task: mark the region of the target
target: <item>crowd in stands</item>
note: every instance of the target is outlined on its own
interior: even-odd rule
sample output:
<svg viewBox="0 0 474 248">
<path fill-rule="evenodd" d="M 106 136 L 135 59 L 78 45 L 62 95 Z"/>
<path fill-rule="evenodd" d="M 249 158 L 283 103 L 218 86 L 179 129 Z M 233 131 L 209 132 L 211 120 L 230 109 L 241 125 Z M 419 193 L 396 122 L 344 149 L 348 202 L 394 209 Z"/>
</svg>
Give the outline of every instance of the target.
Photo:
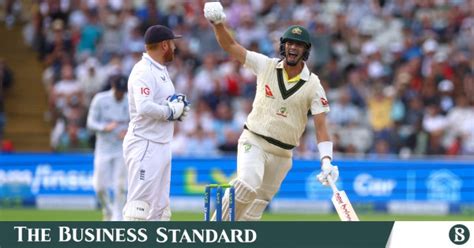
<svg viewBox="0 0 474 248">
<path fill-rule="evenodd" d="M 238 42 L 248 49 L 278 58 L 279 38 L 289 25 L 298 24 L 307 28 L 312 36 L 312 48 L 307 64 L 319 77 L 326 90 L 331 110 L 328 116 L 336 153 L 375 156 L 444 155 L 474 155 L 474 3 L 468 0 L 222 0 L 227 16 L 227 24 L 233 31 Z M 236 151 L 236 145 L 255 93 L 255 76 L 236 61 L 229 58 L 218 45 L 210 25 L 201 12 L 205 1 L 144 0 L 140 1 L 98 0 L 36 0 L 31 20 L 25 28 L 25 40 L 38 52 L 38 56 L 45 66 L 43 82 L 49 97 L 50 117 L 54 124 L 51 137 L 51 146 L 58 151 L 73 151 L 91 148 L 91 133 L 86 129 L 85 120 L 91 99 L 98 92 L 109 88 L 108 77 L 119 74 L 128 75 L 135 63 L 140 60 L 143 52 L 143 33 L 149 25 L 160 24 L 168 26 L 184 37 L 177 41 L 177 59 L 167 66 L 177 91 L 187 95 L 192 104 L 192 112 L 185 121 L 176 123 L 174 146 L 174 155 L 213 155 Z M 313 125 L 311 121 L 295 153 L 299 156 L 312 157 L 318 154 Z"/>
<path fill-rule="evenodd" d="M 6 123 L 5 104 L 5 97 L 7 92 L 12 86 L 14 80 L 14 76 L 12 71 L 9 67 L 4 59 L 0 57 L 0 152 L 7 152 L 11 151 L 11 144 L 9 140 L 4 140 L 4 132 Z"/>
</svg>

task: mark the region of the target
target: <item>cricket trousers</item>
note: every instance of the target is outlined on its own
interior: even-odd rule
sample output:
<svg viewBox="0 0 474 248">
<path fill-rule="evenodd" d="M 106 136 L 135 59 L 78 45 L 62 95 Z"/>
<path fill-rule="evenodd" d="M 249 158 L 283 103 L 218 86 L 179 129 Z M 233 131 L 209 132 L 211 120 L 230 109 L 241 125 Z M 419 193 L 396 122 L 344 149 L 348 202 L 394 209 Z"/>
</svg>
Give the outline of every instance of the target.
<svg viewBox="0 0 474 248">
<path fill-rule="evenodd" d="M 122 153 L 116 153 L 96 152 L 94 156 L 94 166 L 93 183 L 94 189 L 97 194 L 104 213 L 104 220 L 120 221 L 123 218 L 121 213 L 125 203 L 125 194 L 127 187 L 127 175 L 126 177 L 127 170 L 124 163 Z M 112 190 L 112 196 L 109 195 L 109 190 Z"/>
<path fill-rule="evenodd" d="M 144 201 L 150 205 L 150 212 L 146 220 L 169 220 L 171 216 L 169 195 L 170 195 L 171 159 L 171 147 L 170 143 L 157 143 L 138 137 L 131 135 L 127 135 L 124 140 L 123 148 L 125 161 L 128 171 L 128 186 L 127 203 L 133 201 Z"/>
<path fill-rule="evenodd" d="M 238 221 L 244 220 L 247 221 L 260 219 L 265 208 L 273 198 L 280 188 L 281 184 L 292 166 L 292 151 L 283 149 L 269 143 L 260 137 L 246 130 L 244 130 L 239 140 L 237 160 L 237 179 L 244 182 L 256 191 L 256 197 L 253 201 L 246 204 L 241 204 L 235 207 L 240 207 L 239 213 L 236 217 Z M 240 197 L 243 193 L 236 189 L 236 197 Z"/>
</svg>

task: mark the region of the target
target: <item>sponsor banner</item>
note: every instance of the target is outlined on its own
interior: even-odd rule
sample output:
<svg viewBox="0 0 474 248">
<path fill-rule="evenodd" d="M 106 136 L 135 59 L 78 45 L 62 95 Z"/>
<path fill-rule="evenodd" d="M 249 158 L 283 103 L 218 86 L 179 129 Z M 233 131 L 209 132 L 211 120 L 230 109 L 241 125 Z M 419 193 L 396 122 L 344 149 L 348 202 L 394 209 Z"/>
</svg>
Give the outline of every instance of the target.
<svg viewBox="0 0 474 248">
<path fill-rule="evenodd" d="M 338 188 L 345 191 L 356 209 L 401 211 L 411 211 L 411 207 L 420 204 L 437 205 L 433 212 L 472 212 L 474 208 L 474 161 L 399 160 L 384 160 L 369 159 L 365 160 L 337 160 L 333 162 L 339 166 L 340 178 L 337 183 Z M 81 198 L 88 202 L 80 206 L 87 207 L 93 205 L 94 190 L 92 186 L 93 154 L 5 154 L 0 156 L 0 207 L 5 207 L 37 204 L 47 208 L 49 199 L 64 197 L 65 201 L 76 201 Z M 205 185 L 212 183 L 228 183 L 235 175 L 236 157 L 221 157 L 217 158 L 174 158 L 172 162 L 171 198 L 202 197 Z M 316 206 L 315 211 L 326 212 L 326 207 L 321 202 L 331 204 L 330 200 L 332 195 L 331 188 L 322 186 L 315 178 L 319 171 L 319 161 L 295 159 L 291 170 L 274 199 L 275 209 L 286 209 L 284 202 L 302 201 L 305 209 L 311 205 Z M 276 204 L 279 200 L 283 204 Z"/>
<path fill-rule="evenodd" d="M 413 201 L 389 201 L 387 205 L 387 212 L 391 214 L 399 214 L 432 215 L 445 215 L 449 214 L 450 209 L 448 203 L 444 202 L 437 202 L 429 201 L 431 202 L 423 201 L 419 202 Z"/>
<path fill-rule="evenodd" d="M 299 199 L 281 199 L 277 198 L 272 201 L 270 206 L 265 210 L 274 213 L 297 213 L 320 214 L 329 214 L 334 212 L 334 208 L 333 204 L 329 201 L 318 201 Z M 204 201 L 203 197 L 186 197 L 172 196 L 170 199 L 170 203 L 172 211 L 195 212 L 202 212 L 203 210 Z M 212 208 L 214 208 L 215 201 L 211 201 Z M 215 199 L 213 195 L 212 200 Z"/>
<path fill-rule="evenodd" d="M 396 221 L 394 225 L 388 242 L 386 248 L 409 248 L 414 247 L 447 248 L 454 247 L 460 248 L 467 247 L 474 247 L 474 238 L 473 234 L 474 230 L 474 221 L 463 221 L 459 222 L 449 221 L 430 221 L 420 222 L 404 221 L 400 222 Z"/>
<path fill-rule="evenodd" d="M 39 204 L 41 206 L 49 204 L 47 200 L 41 199 L 52 199 L 55 197 L 63 197 L 64 204 L 68 203 L 70 198 L 73 201 L 78 198 L 87 199 L 95 198 L 92 183 L 92 179 L 93 167 L 92 162 L 93 156 L 89 154 L 84 155 L 80 154 L 16 154 L 14 155 L 0 155 L 0 207 L 10 207 L 14 206 Z"/>
<path fill-rule="evenodd" d="M 336 222 L 0 222 L 0 247 L 17 248 L 47 248 L 52 247 L 56 248 L 67 247 L 95 248 L 109 247 L 113 248 L 126 247 L 138 248 L 143 247 L 233 247 L 244 248 L 248 247 L 269 248 L 283 248 L 294 247 L 303 248 L 326 247 L 347 247 L 374 248 L 385 247 L 394 222 L 354 222 L 350 223 Z"/>
</svg>

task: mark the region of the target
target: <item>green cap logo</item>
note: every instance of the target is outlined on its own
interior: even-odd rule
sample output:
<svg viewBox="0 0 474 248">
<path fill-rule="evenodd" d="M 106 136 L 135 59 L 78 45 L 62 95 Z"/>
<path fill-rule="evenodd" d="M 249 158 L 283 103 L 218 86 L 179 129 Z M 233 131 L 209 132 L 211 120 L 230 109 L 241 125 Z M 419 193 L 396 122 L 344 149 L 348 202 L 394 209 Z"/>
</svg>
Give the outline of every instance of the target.
<svg viewBox="0 0 474 248">
<path fill-rule="evenodd" d="M 302 31 L 299 27 L 296 27 L 291 30 L 292 33 L 297 35 L 301 35 Z"/>
</svg>

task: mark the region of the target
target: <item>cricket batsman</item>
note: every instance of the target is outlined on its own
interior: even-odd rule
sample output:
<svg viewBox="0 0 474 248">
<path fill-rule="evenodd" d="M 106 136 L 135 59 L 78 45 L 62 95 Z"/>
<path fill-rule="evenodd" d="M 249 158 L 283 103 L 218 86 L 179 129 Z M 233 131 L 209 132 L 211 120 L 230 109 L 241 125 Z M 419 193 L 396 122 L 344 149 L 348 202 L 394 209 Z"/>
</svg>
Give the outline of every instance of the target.
<svg viewBox="0 0 474 248">
<path fill-rule="evenodd" d="M 96 139 L 94 155 L 94 162 L 93 185 L 103 212 L 103 220 L 108 221 L 117 221 L 122 220 L 122 209 L 125 203 L 125 195 L 127 187 L 127 182 L 126 169 L 123 158 L 122 145 L 123 140 L 128 127 L 129 118 L 127 93 L 127 78 L 123 76 L 113 76 L 110 80 L 112 88 L 109 91 L 97 93 L 92 100 L 87 119 L 87 127 L 96 133 Z M 108 194 L 112 191 L 112 195 Z"/>
<path fill-rule="evenodd" d="M 226 16 L 222 6 L 219 2 L 206 2 L 204 8 L 204 16 L 211 22 L 218 43 L 224 50 L 253 72 L 257 76 L 256 89 L 256 94 L 251 111 L 245 123 L 244 130 L 239 139 L 237 159 L 237 178 L 230 182 L 235 188 L 235 220 L 252 221 L 260 220 L 263 212 L 279 189 L 282 182 L 291 168 L 293 149 L 297 147 L 310 115 L 316 128 L 316 135 L 321 162 L 321 171 L 317 177 L 322 184 L 328 185 L 328 176 L 335 182 L 338 178 L 338 168 L 331 163 L 333 156 L 333 146 L 328 133 L 326 122 L 326 114 L 329 110 L 329 106 L 325 92 L 318 77 L 310 72 L 305 62 L 308 58 L 310 52 L 311 44 L 308 31 L 303 26 L 290 26 L 283 34 L 280 39 L 280 52 L 281 58 L 270 58 L 262 54 L 247 50 L 235 41 L 224 24 Z M 228 195 L 226 194 L 223 203 L 223 219 L 228 218 Z"/>
</svg>

